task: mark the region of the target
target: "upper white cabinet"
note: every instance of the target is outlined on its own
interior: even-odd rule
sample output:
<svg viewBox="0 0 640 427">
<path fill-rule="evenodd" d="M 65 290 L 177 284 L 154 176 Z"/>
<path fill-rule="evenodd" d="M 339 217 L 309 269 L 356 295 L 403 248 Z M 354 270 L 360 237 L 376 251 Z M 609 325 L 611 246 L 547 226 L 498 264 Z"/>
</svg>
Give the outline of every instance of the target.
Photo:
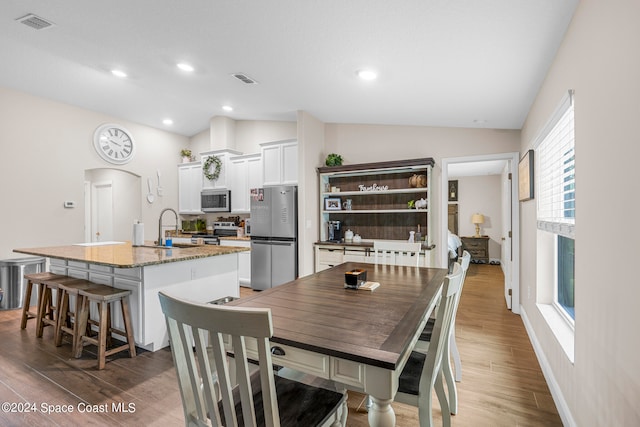
<svg viewBox="0 0 640 427">
<path fill-rule="evenodd" d="M 250 212 L 250 189 L 262 187 L 262 163 L 260 153 L 253 154 L 231 157 L 229 163 L 229 188 L 231 191 L 231 211 L 234 213 L 246 213 Z"/>
<path fill-rule="evenodd" d="M 225 150 L 217 150 L 200 153 L 203 171 L 202 176 L 202 189 L 225 189 L 229 188 L 230 182 L 229 170 L 230 168 L 230 158 L 241 154 L 243 153 L 233 150 L 223 149 Z M 218 177 L 214 180 L 209 180 L 204 174 L 204 168 L 210 156 L 215 156 L 220 159 L 221 165 Z M 212 173 L 215 171 L 215 163 L 210 165 L 209 172 Z"/>
<path fill-rule="evenodd" d="M 178 165 L 179 197 L 179 213 L 184 214 L 201 214 L 200 194 L 202 189 L 202 164 L 199 162 L 192 162 Z"/>
<path fill-rule="evenodd" d="M 285 140 L 283 141 L 277 141 L 260 144 L 261 148 L 263 167 L 263 178 L 262 183 L 264 186 L 285 185 L 296 185 L 298 182 L 298 145 L 296 140 Z"/>
</svg>

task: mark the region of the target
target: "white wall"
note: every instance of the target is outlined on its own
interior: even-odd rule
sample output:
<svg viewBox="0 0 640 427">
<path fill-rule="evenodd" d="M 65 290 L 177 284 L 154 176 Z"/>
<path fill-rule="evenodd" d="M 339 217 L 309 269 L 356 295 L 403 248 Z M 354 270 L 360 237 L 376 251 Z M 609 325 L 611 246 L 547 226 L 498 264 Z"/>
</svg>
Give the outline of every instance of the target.
<svg viewBox="0 0 640 427">
<path fill-rule="evenodd" d="M 260 143 L 283 140 L 295 139 L 297 135 L 297 122 L 235 120 L 222 116 L 211 118 L 210 128 L 199 133 L 191 138 L 189 147 L 198 160 L 200 158 L 199 153 L 216 149 L 232 149 L 246 154 L 260 153 Z"/>
<path fill-rule="evenodd" d="M 314 273 L 314 249 L 313 244 L 319 240 L 319 225 L 320 221 L 319 208 L 319 182 L 316 168 L 322 165 L 325 157 L 323 153 L 325 133 L 325 124 L 308 113 L 302 111 L 298 113 L 298 156 L 300 165 L 299 174 L 299 198 L 302 202 L 298 204 L 300 208 L 299 217 L 299 268 L 300 276 Z"/>
<path fill-rule="evenodd" d="M 297 122 L 269 121 L 253 121 L 241 120 L 236 122 L 236 130 L 235 139 L 236 149 L 247 154 L 256 153 L 260 152 L 260 148 L 259 144 L 265 142 L 293 139 L 297 139 Z"/>
<path fill-rule="evenodd" d="M 640 289 L 636 275 L 630 267 L 637 252 L 638 231 L 636 225 L 637 162 L 640 152 L 637 126 L 640 109 L 640 58 L 637 54 L 640 37 L 640 3 L 632 0 L 580 1 L 561 47 L 531 109 L 522 132 L 521 152 L 525 151 L 568 89 L 575 89 L 576 173 L 575 364 L 569 361 L 551 333 L 536 306 L 536 234 L 535 201 L 521 203 L 521 304 L 552 375 L 551 384 L 559 389 L 566 404 L 565 410 L 578 426 L 640 426 L 640 357 L 640 343 L 636 329 L 640 322 Z M 531 298 L 526 298 L 528 287 L 532 290 Z"/>
<path fill-rule="evenodd" d="M 489 236 L 489 256 L 491 260 L 501 260 L 502 221 L 501 202 L 501 175 L 492 175 L 488 176 L 458 177 L 459 232 L 459 236 L 475 236 L 475 225 L 471 223 L 471 216 L 476 212 L 485 215 L 485 223 L 480 226 L 480 234 Z"/>
<path fill-rule="evenodd" d="M 0 259 L 24 256 L 13 252 L 13 248 L 49 246 L 84 242 L 84 190 L 85 170 L 113 167 L 98 156 L 93 147 L 93 133 L 98 126 L 107 122 L 119 123 L 131 131 L 138 146 L 136 156 L 130 163 L 117 168 L 140 176 L 140 219 L 145 223 L 146 239 L 153 239 L 159 214 L 164 207 L 177 208 L 177 177 L 176 166 L 180 161 L 179 150 L 189 145 L 188 138 L 98 113 L 0 87 L 0 127 L 3 133 L 0 149 L 1 164 L 0 169 L 0 198 L 2 205 L 0 221 L 3 225 L 3 236 L 0 240 Z M 156 172 L 159 168 L 163 177 L 164 197 L 157 196 L 152 206 L 142 199 L 147 193 L 146 178 L 150 177 L 157 181 Z M 63 209 L 63 201 L 76 201 L 76 209 Z"/>
</svg>

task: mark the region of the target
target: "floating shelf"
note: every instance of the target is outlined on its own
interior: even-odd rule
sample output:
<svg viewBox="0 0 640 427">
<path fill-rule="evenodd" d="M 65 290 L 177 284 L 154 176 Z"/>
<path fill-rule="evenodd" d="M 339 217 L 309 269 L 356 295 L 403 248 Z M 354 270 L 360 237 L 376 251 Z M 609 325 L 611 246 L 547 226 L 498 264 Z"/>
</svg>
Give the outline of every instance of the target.
<svg viewBox="0 0 640 427">
<path fill-rule="evenodd" d="M 329 192 L 323 192 L 322 195 L 324 197 L 339 197 L 342 195 L 351 196 L 360 195 L 364 196 L 369 195 L 398 194 L 403 193 L 428 193 L 428 187 L 423 187 L 421 188 L 415 188 L 393 189 L 377 191 L 351 191 Z"/>
<path fill-rule="evenodd" d="M 323 213 L 328 214 L 367 214 L 390 213 L 400 213 L 404 214 L 409 213 L 428 213 L 428 209 L 396 209 L 378 210 L 380 209 L 374 210 L 366 210 L 363 209 L 359 210 L 324 210 Z"/>
</svg>

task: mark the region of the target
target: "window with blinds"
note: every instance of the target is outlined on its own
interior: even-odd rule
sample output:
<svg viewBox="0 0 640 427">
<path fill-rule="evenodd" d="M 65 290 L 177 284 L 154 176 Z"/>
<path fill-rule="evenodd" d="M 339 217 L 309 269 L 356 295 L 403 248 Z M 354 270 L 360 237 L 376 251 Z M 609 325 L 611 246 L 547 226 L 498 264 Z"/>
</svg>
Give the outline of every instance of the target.
<svg viewBox="0 0 640 427">
<path fill-rule="evenodd" d="M 537 148 L 538 182 L 538 208 L 537 212 L 538 228 L 547 231 L 569 238 L 574 239 L 575 213 L 575 182 L 574 113 L 571 92 L 569 98 L 561 105 L 551 121 L 547 126 L 548 130 L 541 140 Z"/>
<path fill-rule="evenodd" d="M 568 93 L 541 133 L 536 147 L 538 168 L 537 173 L 538 190 L 537 221 L 538 229 L 554 234 L 553 247 L 548 247 L 545 239 L 540 239 L 538 250 L 554 254 L 554 278 L 544 277 L 543 283 L 553 283 L 554 300 L 552 304 L 573 328 L 575 317 L 574 297 L 575 291 L 575 148 L 573 90 Z"/>
</svg>

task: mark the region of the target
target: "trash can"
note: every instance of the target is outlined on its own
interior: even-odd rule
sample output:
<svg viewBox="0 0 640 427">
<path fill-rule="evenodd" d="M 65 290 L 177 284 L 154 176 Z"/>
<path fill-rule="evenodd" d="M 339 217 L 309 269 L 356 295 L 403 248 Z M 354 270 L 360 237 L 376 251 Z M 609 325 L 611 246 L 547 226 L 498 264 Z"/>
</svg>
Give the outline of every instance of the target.
<svg viewBox="0 0 640 427">
<path fill-rule="evenodd" d="M 45 271 L 45 258 L 41 257 L 26 257 L 22 258 L 0 260 L 0 310 L 5 310 L 22 308 L 26 283 L 23 275 Z M 30 304 L 37 299 L 36 291 L 32 293 L 32 300 L 25 303 Z"/>
</svg>

